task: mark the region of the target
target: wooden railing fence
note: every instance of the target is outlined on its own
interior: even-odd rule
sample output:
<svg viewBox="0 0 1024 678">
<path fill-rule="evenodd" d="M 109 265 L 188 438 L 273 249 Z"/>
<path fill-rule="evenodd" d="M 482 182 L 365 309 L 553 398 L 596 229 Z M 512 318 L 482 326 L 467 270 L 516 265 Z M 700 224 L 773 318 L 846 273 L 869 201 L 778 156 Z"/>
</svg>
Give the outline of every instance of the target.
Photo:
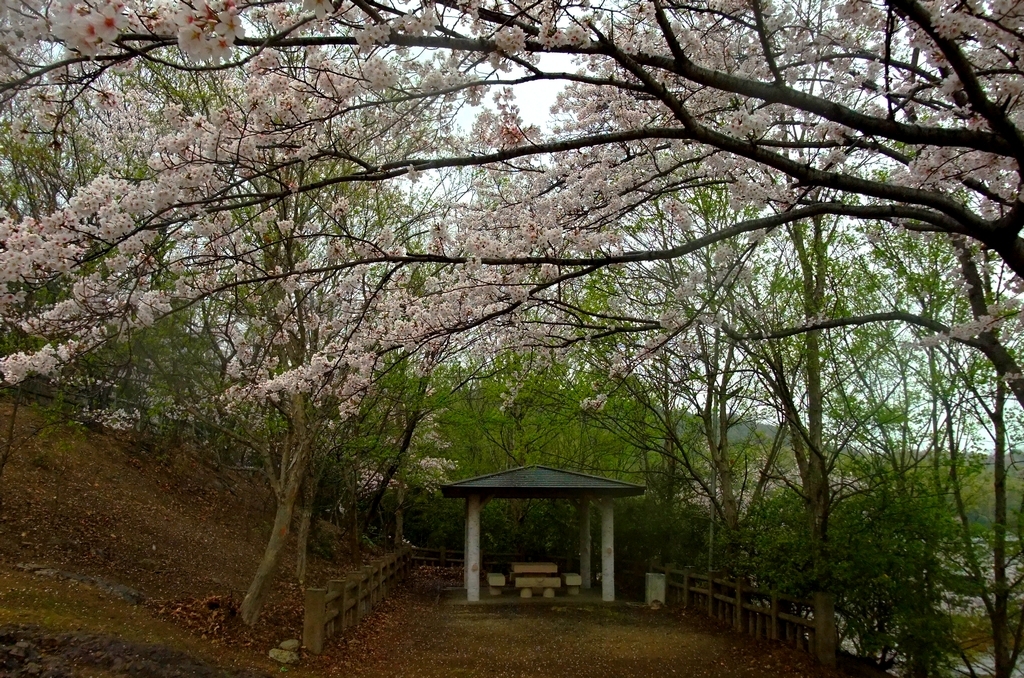
<svg viewBox="0 0 1024 678">
<path fill-rule="evenodd" d="M 464 555 L 461 551 L 451 552 L 443 546 L 437 549 L 433 549 L 414 547 L 412 551 L 412 558 L 415 563 L 419 564 L 434 565 L 442 567 L 461 566 L 464 564 Z"/>
<path fill-rule="evenodd" d="M 815 656 L 823 665 L 834 666 L 836 661 L 837 640 L 833 598 L 829 594 L 815 593 L 812 599 L 799 599 L 751 587 L 743 579 L 727 580 L 719 573 L 698 574 L 689 569 L 677 570 L 667 566 L 654 569 L 666 574 L 666 604 L 680 604 L 705 611 L 707 615 L 729 624 L 737 631 L 757 638 L 781 641 Z"/>
<path fill-rule="evenodd" d="M 310 653 L 317 654 L 322 653 L 324 642 L 338 631 L 354 626 L 386 597 L 396 584 L 407 576 L 412 566 L 412 548 L 407 547 L 376 560 L 343 579 L 329 581 L 326 588 L 306 588 L 305 593 L 303 636 L 303 644 Z"/>
</svg>

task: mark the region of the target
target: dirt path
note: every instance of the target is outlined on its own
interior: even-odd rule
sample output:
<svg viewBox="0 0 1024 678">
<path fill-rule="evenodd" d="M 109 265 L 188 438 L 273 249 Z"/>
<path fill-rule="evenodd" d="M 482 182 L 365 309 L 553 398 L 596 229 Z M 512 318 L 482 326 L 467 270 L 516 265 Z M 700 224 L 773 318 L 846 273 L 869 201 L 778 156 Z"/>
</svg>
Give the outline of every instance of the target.
<svg viewBox="0 0 1024 678">
<path fill-rule="evenodd" d="M 357 634 L 337 642 L 334 651 L 319 659 L 323 673 L 370 676 L 448 677 L 607 678 L 672 675 L 696 678 L 703 676 L 756 678 L 786 676 L 829 677 L 839 675 L 822 669 L 801 654 L 773 643 L 757 642 L 717 627 L 698 616 L 682 616 L 667 610 L 653 611 L 641 605 L 614 606 L 472 606 L 447 604 L 437 596 L 435 583 L 420 580 L 379 617 L 372 635 Z"/>
<path fill-rule="evenodd" d="M 280 628 L 273 642 L 235 632 L 211 639 L 178 626 L 144 606 L 135 606 L 84 584 L 0 569 L 0 678 L 172 678 L 179 677 L 210 678 L 291 674 L 295 678 L 419 678 L 442 677 L 604 678 L 661 676 L 760 678 L 764 677 L 845 678 L 839 674 L 822 670 L 805 655 L 773 643 L 754 641 L 720 627 L 698 614 L 680 615 L 670 610 L 653 611 L 641 605 L 546 605 L 470 606 L 447 603 L 439 594 L 440 586 L 457 584 L 458 579 L 443 581 L 426 568 L 416 571 L 408 584 L 400 587 L 358 626 L 330 640 L 321 656 L 304 653 L 298 665 L 283 668 L 265 657 L 268 649 L 297 631 Z"/>
</svg>

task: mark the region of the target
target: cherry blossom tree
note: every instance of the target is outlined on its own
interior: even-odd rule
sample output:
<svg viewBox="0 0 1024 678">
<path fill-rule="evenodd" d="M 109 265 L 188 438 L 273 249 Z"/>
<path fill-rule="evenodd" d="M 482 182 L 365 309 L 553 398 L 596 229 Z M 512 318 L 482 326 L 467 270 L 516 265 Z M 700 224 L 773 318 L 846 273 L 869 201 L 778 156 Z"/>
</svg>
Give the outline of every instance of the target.
<svg viewBox="0 0 1024 678">
<path fill-rule="evenodd" d="M 148 257 L 147 246 L 200 224 L 214 230 L 217 214 L 353 181 L 378 181 L 448 167 L 487 165 L 473 200 L 453 207 L 459 228 L 441 219 L 429 243 L 372 242 L 357 264 L 385 261 L 410 269 L 429 262 L 454 266 L 438 278 L 437 327 L 402 325 L 401 330 L 423 337 L 549 302 L 554 281 L 620 262 L 680 257 L 705 243 L 685 240 L 655 251 L 631 249 L 621 230 L 621 218 L 654 194 L 679 194 L 700 183 L 728 184 L 732 198 L 755 213 L 712 237 L 722 239 L 825 214 L 884 221 L 898 227 L 963 235 L 996 252 L 1018 274 L 1024 267 L 1018 233 L 1024 217 L 1017 206 L 1019 133 L 1014 119 L 1019 72 L 1011 56 L 1018 13 L 1012 7 L 852 1 L 834 7 L 812 2 L 675 5 L 663 3 L 567 3 L 547 6 L 359 3 L 146 5 L 103 3 L 6 4 L 5 93 L 35 100 L 40 134 L 84 98 L 103 97 L 121 71 L 135 72 L 151 63 L 210 75 L 237 74 L 243 107 L 173 120 L 174 131 L 153 140 L 149 176 L 141 180 L 103 179 L 84 190 L 82 197 L 42 222 L 15 220 L 6 225 L 7 307 L 18 302 L 24 282 L 76 270 L 86 257 L 117 248 L 125 264 Z M 393 143 L 403 119 L 449 111 L 461 101 L 477 101 L 486 86 L 552 78 L 572 83 L 563 100 L 564 122 L 547 135 L 523 127 L 510 104 L 480 117 L 473 143 Z M 329 167 L 312 178 L 253 190 L 249 179 L 300 166 Z M 347 144 L 364 130 L 352 115 L 369 107 L 376 117 L 371 139 L 393 138 L 391 144 Z M 44 368 L 97 338 L 81 337 L 37 356 L 32 364 Z M 581 65 L 575 73 L 551 72 L 539 56 L 547 52 L 576 55 Z M 126 89 L 114 106 L 146 107 L 139 89 Z M 466 287 L 474 290 L 477 317 L 459 317 Z M 532 175 L 511 189 L 500 180 L 510 166 Z M 21 362 L 8 360 L 5 373 L 19 375 Z"/>
<path fill-rule="evenodd" d="M 240 407 L 278 403 L 295 422 L 309 403 L 332 398 L 349 412 L 383 351 L 435 352 L 456 333 L 481 353 L 528 346 L 552 351 L 598 338 L 646 334 L 649 355 L 694 318 L 604 311 L 596 288 L 626 281 L 629 268 L 677 261 L 721 243 L 723 272 L 777 231 L 791 236 L 802 266 L 802 312 L 791 326 L 722 328 L 734 341 L 767 341 L 802 335 L 804 354 L 821 358 L 820 331 L 870 322 L 911 322 L 982 351 L 1019 401 L 1024 401 L 1024 378 L 1002 337 L 1015 335 L 1024 258 L 1024 209 L 1019 198 L 1024 159 L 1019 55 L 1024 12 L 1014 4 L 908 0 L 651 2 L 566 0 L 536 5 L 512 2 L 282 1 L 5 0 L 0 11 L 0 93 L 28 114 L 7 120 L 23 137 L 61 139 L 68 120 L 92 110 L 105 112 L 93 131 L 109 157 L 126 159 L 40 215 L 7 214 L 0 223 L 0 315 L 44 345 L 0 359 L 4 382 L 15 383 L 31 372 L 51 373 L 83 353 L 179 312 L 253 294 L 273 304 L 224 332 L 225 374 L 244 380 L 223 394 Z M 951 324 L 899 307 L 844 317 L 821 305 L 820 224 L 865 234 L 864 253 L 891 231 L 951 239 L 972 319 Z M 419 196 L 437 207 L 385 228 L 361 229 L 348 222 L 342 186 L 369 184 L 381 196 Z M 547 80 L 565 83 L 550 130 L 526 127 L 508 87 Z M 691 197 L 710 186 L 728 191 L 731 218 L 713 232 L 694 233 Z M 806 366 L 807 408 L 786 413 L 790 424 L 805 417 L 807 443 L 821 448 L 823 425 L 813 366 Z M 811 449 L 806 474 L 817 507 L 828 503 L 827 460 Z M 459 107 L 480 103 L 495 88 L 494 105 L 478 115 L 466 139 L 451 131 Z M 193 102 L 166 95 L 178 78 L 199 82 L 220 95 Z M 643 236 L 654 204 L 673 222 L 672 236 L 655 242 Z M 997 301 L 981 293 L 978 281 L 994 269 L 1005 272 L 1008 294 Z M 575 57 L 574 69 L 553 68 L 549 53 Z M 68 291 L 52 301 L 37 293 L 55 282 Z M 330 318 L 306 302 L 321 298 Z M 721 328 L 721 317 L 700 320 Z"/>
</svg>

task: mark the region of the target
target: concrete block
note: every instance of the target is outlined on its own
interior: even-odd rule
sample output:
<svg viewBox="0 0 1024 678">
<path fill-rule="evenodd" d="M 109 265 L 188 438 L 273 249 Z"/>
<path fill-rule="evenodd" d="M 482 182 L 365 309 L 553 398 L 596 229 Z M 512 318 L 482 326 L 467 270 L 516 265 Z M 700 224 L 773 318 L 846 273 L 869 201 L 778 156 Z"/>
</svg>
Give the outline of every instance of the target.
<svg viewBox="0 0 1024 678">
<path fill-rule="evenodd" d="M 491 596 L 500 596 L 503 590 L 499 587 L 491 586 L 489 588 L 489 592 Z"/>
<path fill-rule="evenodd" d="M 557 588 L 561 586 L 561 579 L 558 577 L 548 577 L 538 576 L 534 577 L 528 576 L 520 576 L 516 578 L 516 586 L 520 588 Z"/>
<path fill-rule="evenodd" d="M 506 583 L 506 579 L 504 573 L 489 573 L 487 576 L 489 586 L 494 587 L 503 587 Z"/>
<path fill-rule="evenodd" d="M 554 598 L 555 596 L 555 590 L 552 588 L 545 588 L 543 591 L 543 597 L 548 598 Z"/>
<path fill-rule="evenodd" d="M 656 601 L 665 605 L 666 595 L 666 575 L 657 573 L 646 573 L 646 593 L 645 600 L 648 605 Z"/>
<path fill-rule="evenodd" d="M 545 575 L 558 573 L 558 564 L 553 562 L 512 562 L 512 571 L 517 575 Z"/>
<path fill-rule="evenodd" d="M 579 595 L 580 590 L 580 586 L 569 586 L 568 585 L 567 590 L 568 595 Z"/>
<path fill-rule="evenodd" d="M 564 573 L 563 576 L 564 584 L 567 586 L 575 586 L 577 587 L 582 585 L 582 579 L 581 575 L 574 573 Z"/>
<path fill-rule="evenodd" d="M 523 588 L 520 595 L 523 598 L 531 598 L 533 595 L 532 590 L 529 588 Z"/>
</svg>

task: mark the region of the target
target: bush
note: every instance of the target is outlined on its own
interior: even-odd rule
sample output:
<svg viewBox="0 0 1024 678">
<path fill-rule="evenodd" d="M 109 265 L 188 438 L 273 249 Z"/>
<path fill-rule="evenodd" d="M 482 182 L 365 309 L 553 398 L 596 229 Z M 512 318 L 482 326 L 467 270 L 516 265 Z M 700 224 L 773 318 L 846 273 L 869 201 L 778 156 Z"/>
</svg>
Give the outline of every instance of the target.
<svg viewBox="0 0 1024 678">
<path fill-rule="evenodd" d="M 784 489 L 767 498 L 736 537 L 739 572 L 761 585 L 792 595 L 809 596 L 816 588 L 834 593 L 836 599 L 837 621 L 844 646 L 859 656 L 873 660 L 881 669 L 898 668 L 903 674 L 918 676 L 937 675 L 950 666 L 954 652 L 951 622 L 943 604 L 943 591 L 947 590 L 950 576 L 944 560 L 955 544 L 952 521 L 941 497 L 934 496 L 925 487 L 906 482 L 881 484 L 869 491 L 853 495 L 836 504 L 830 519 L 824 562 L 814 570 L 804 508 L 797 494 Z"/>
</svg>

